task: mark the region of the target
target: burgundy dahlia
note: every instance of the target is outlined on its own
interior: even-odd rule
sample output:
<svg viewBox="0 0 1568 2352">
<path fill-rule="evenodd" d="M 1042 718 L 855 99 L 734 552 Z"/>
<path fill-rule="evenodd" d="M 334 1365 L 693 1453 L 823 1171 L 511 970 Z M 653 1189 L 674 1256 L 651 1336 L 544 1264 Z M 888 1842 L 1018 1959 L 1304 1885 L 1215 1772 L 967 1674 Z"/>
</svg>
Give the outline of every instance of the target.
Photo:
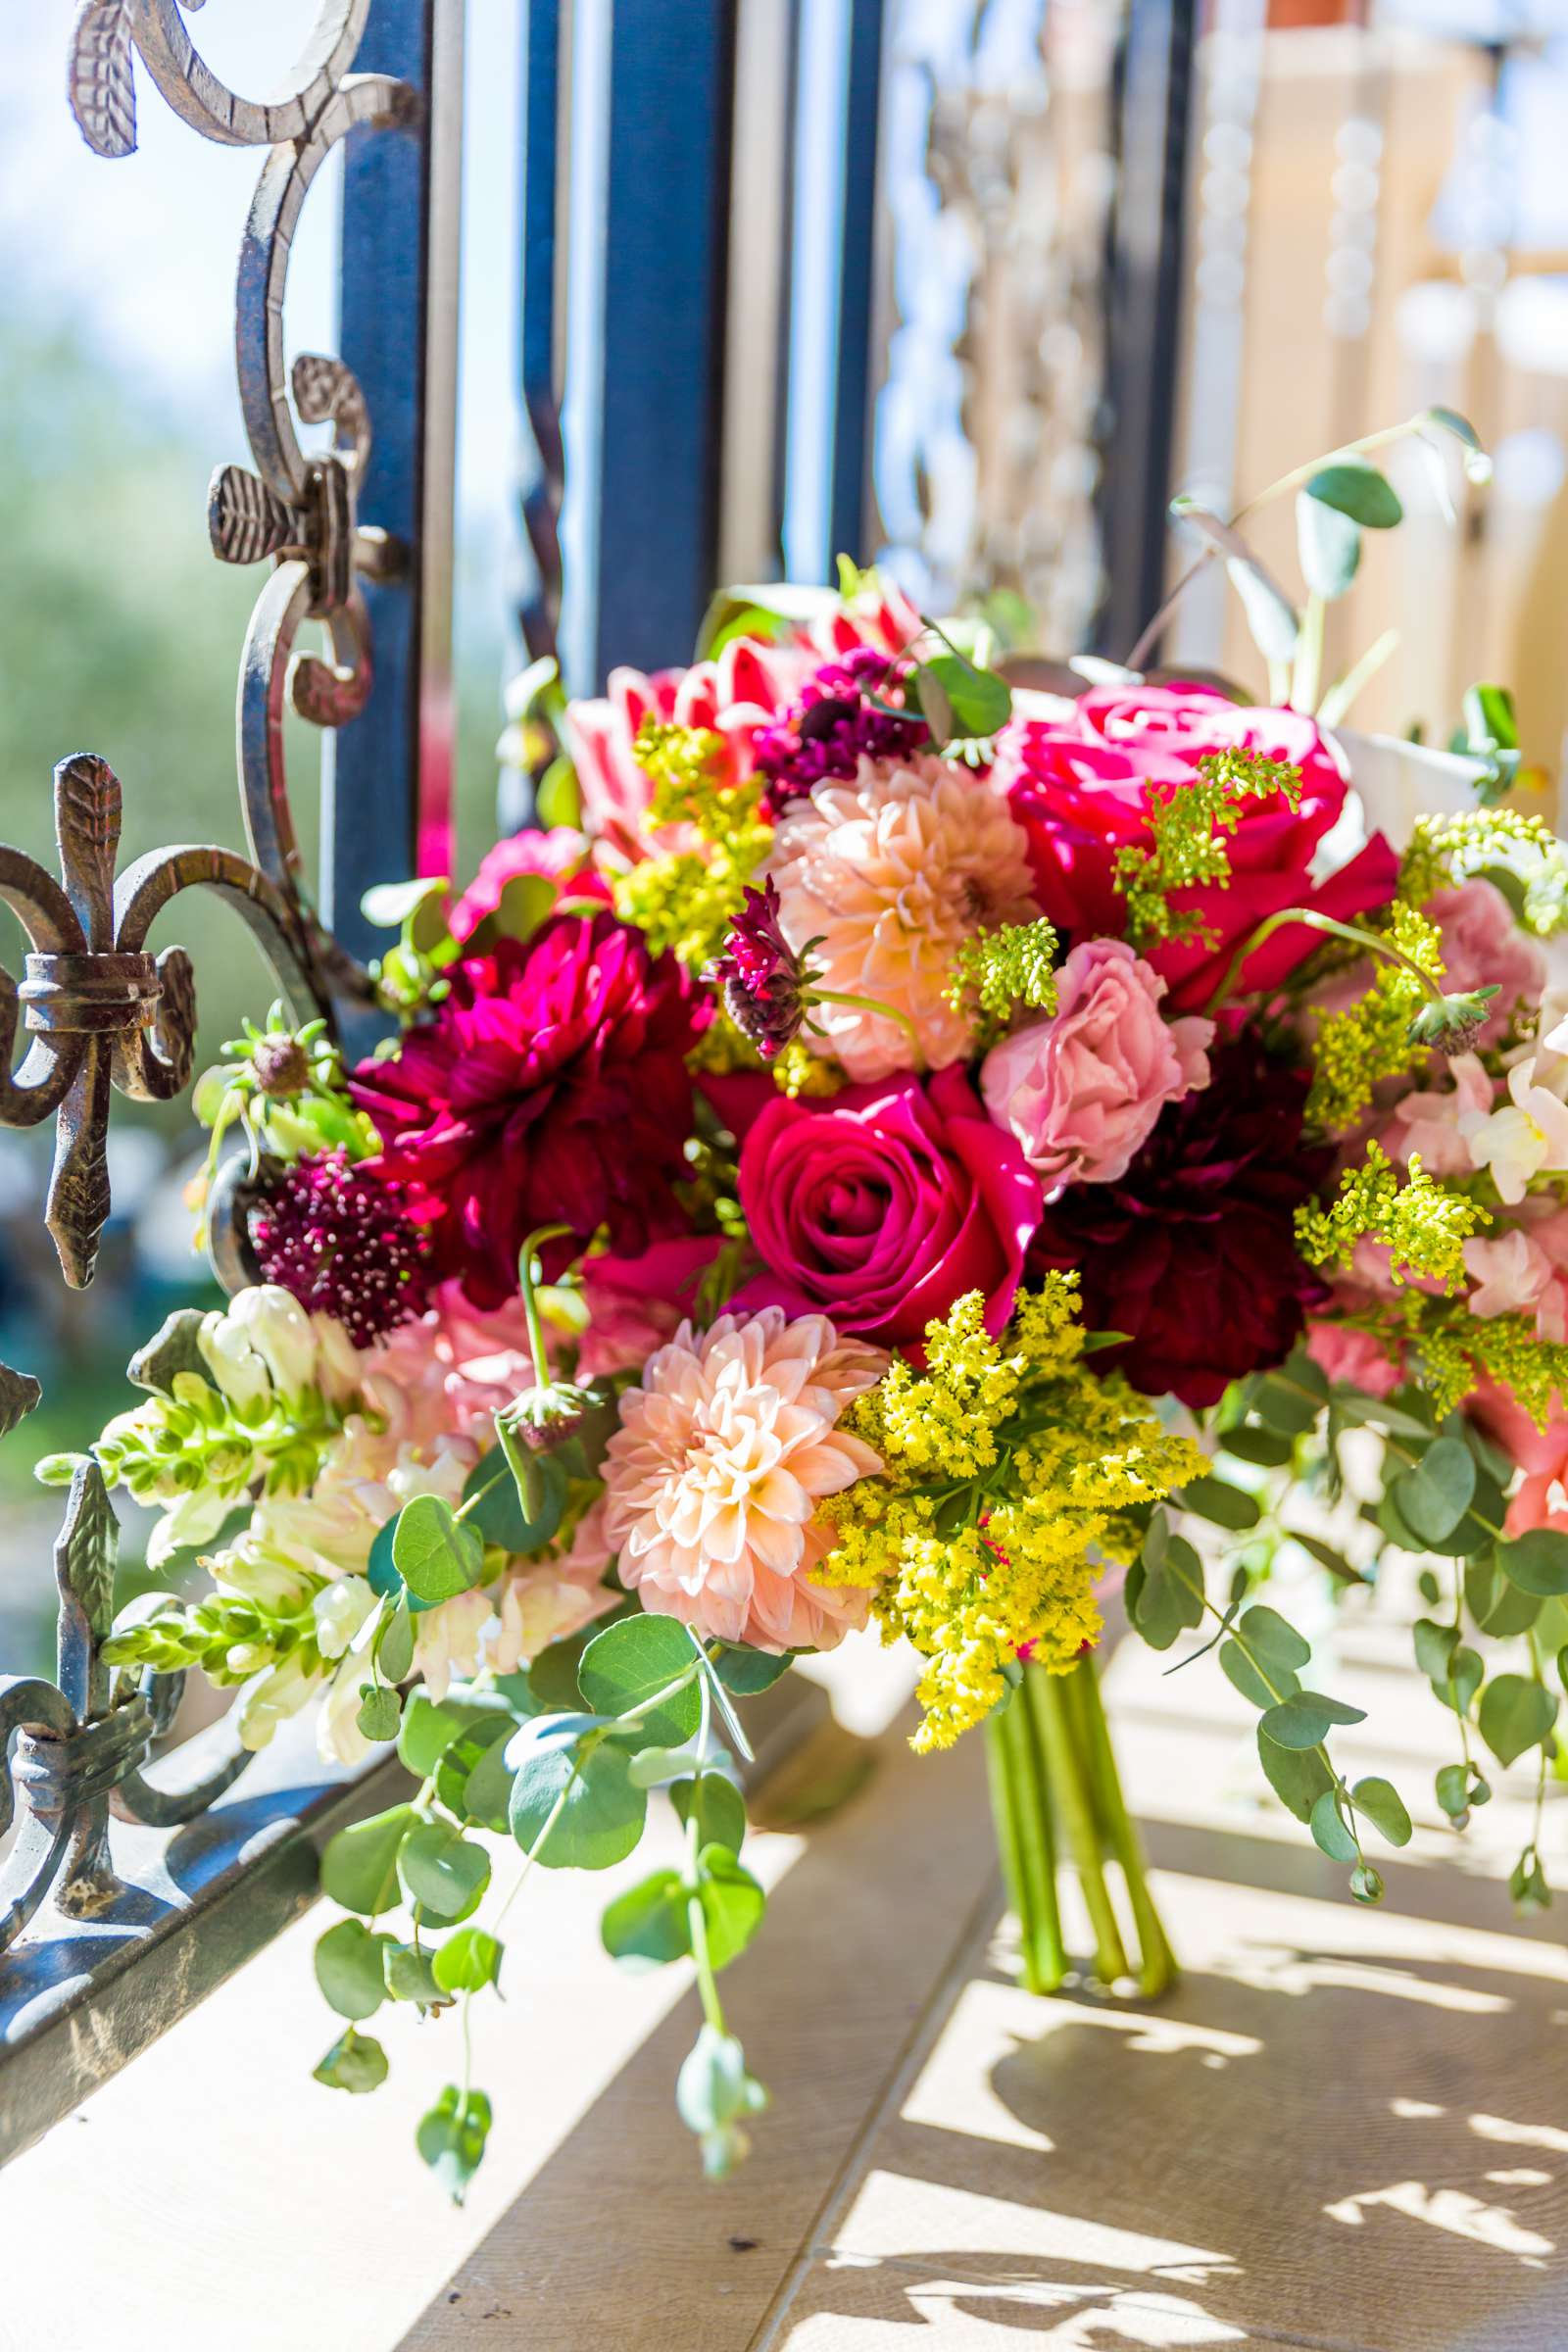
<svg viewBox="0 0 1568 2352">
<path fill-rule="evenodd" d="M 827 778 L 854 779 L 861 755 L 899 762 L 929 744 L 929 728 L 917 712 L 905 716 L 874 708 L 866 698 L 886 696 L 896 665 L 896 659 L 862 645 L 819 668 L 806 682 L 797 701 L 777 723 L 758 731 L 754 754 L 759 770 L 767 780 L 765 802 L 774 815 Z"/>
<path fill-rule="evenodd" d="M 1029 1271 L 1076 1268 L 1080 1273 L 1085 1328 L 1128 1333 L 1129 1344 L 1097 1355 L 1096 1365 L 1119 1366 L 1136 1388 L 1152 1395 L 1171 1394 L 1191 1407 L 1213 1404 L 1230 1381 L 1284 1360 L 1301 1332 L 1305 1308 L 1326 1297 L 1324 1286 L 1296 1252 L 1294 1210 L 1317 1192 L 1332 1165 L 1332 1149 L 1302 1147 L 1301 1132 L 1308 1074 L 1268 1055 L 1246 1031 L 1210 1054 L 1210 1086 L 1168 1105 L 1121 1180 L 1072 1186 L 1047 1209 L 1031 1250 Z"/>
<path fill-rule="evenodd" d="M 516 1293 L 520 1245 L 536 1227 L 563 1223 L 574 1239 L 546 1245 L 546 1272 L 555 1273 L 602 1227 L 617 1255 L 636 1256 L 654 1240 L 686 1230 L 672 1185 L 683 1174 L 693 1092 L 685 1061 L 707 1010 L 692 979 L 669 954 L 654 956 L 644 936 L 607 911 L 593 916 L 556 916 L 524 942 L 502 938 L 490 954 L 467 957 L 451 968 L 451 990 L 431 1020 L 408 1032 L 392 1056 L 360 1064 L 350 1091 L 382 1135 L 377 1171 L 408 1186 L 412 1205 L 431 1222 L 431 1256 L 438 1276 L 457 1276 L 474 1305 L 492 1307 Z"/>
<path fill-rule="evenodd" d="M 422 1313 L 426 1302 L 426 1251 L 424 1236 L 411 1216 L 401 1188 L 355 1164 L 342 1150 L 301 1159 L 269 1182 L 264 1200 L 250 1212 L 250 1236 L 262 1280 L 284 1288 L 308 1310 L 325 1312 L 341 1320 L 357 1348 L 365 1348 L 399 1324 Z"/>
<path fill-rule="evenodd" d="M 747 887 L 742 911 L 734 918 L 723 953 L 703 977 L 722 989 L 724 1005 L 731 1019 L 764 1060 L 772 1060 L 797 1036 L 804 1023 L 809 997 L 808 949 L 798 956 L 780 930 L 780 897 L 775 883 L 769 875 L 760 891 Z"/>
</svg>

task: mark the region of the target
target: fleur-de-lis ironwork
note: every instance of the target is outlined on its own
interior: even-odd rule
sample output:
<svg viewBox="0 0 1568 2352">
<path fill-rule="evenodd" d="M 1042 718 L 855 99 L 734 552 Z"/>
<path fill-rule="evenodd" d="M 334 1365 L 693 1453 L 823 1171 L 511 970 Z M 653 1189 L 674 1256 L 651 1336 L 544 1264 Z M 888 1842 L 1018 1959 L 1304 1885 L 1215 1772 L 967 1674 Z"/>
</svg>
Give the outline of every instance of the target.
<svg viewBox="0 0 1568 2352">
<path fill-rule="evenodd" d="M 362 36 L 370 0 L 323 0 L 315 27 L 281 91 L 262 101 L 251 100 L 226 86 L 199 57 L 185 29 L 181 16 L 197 13 L 202 0 L 84 0 L 72 32 L 68 84 L 73 111 L 85 139 L 99 155 L 115 160 L 130 155 L 136 147 L 136 104 L 132 51 L 138 53 L 169 103 L 191 125 L 221 144 L 270 146 L 301 137 L 350 67 Z"/>
<path fill-rule="evenodd" d="M 142 1101 L 170 1100 L 189 1079 L 195 1029 L 194 977 L 186 952 L 173 946 L 153 956 L 144 944 L 154 918 L 179 890 L 201 884 L 231 898 L 255 930 L 291 998 L 306 1011 L 326 994 L 297 909 L 272 884 L 230 851 L 197 846 L 155 853 L 115 881 L 122 813 L 122 787 L 106 761 L 83 753 L 59 763 L 54 784 L 59 881 L 23 852 L 0 845 L 0 896 L 18 917 L 30 943 L 21 986 L 0 969 L 0 1123 L 28 1127 L 57 1114 L 57 1145 L 45 1214 L 67 1280 L 75 1288 L 90 1282 L 110 1200 L 106 1141 L 111 1087 Z M 32 1044 L 20 1071 L 11 1068 L 19 1004 Z"/>
</svg>

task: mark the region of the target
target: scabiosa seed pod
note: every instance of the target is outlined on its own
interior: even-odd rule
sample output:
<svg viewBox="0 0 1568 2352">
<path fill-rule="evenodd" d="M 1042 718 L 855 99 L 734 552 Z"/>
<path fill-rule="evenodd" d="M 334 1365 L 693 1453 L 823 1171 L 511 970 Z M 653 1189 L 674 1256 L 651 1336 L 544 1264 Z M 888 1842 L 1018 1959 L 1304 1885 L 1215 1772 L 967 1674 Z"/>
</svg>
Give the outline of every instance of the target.
<svg viewBox="0 0 1568 2352">
<path fill-rule="evenodd" d="M 780 929 L 780 898 L 774 881 L 769 876 L 760 891 L 749 887 L 727 937 L 726 949 L 704 976 L 710 985 L 721 987 L 725 1008 L 733 1023 L 765 1060 L 770 1061 L 801 1032 L 810 999 L 809 948 L 797 956 Z"/>
<path fill-rule="evenodd" d="M 1499 994 L 1497 985 L 1490 985 L 1425 1002 L 1411 1020 L 1407 1034 L 1411 1045 L 1432 1047 L 1448 1057 L 1474 1051 L 1492 1013 L 1492 1000 Z"/>
<path fill-rule="evenodd" d="M 250 1056 L 257 1083 L 263 1093 L 271 1098 L 286 1100 L 301 1094 L 310 1086 L 314 1074 L 312 1060 L 306 1048 L 294 1036 L 266 1034 L 255 1046 Z"/>
<path fill-rule="evenodd" d="M 426 1252 L 423 1235 L 407 1211 L 401 1188 L 357 1167 L 341 1150 L 303 1159 L 279 1172 L 250 1215 L 250 1236 L 262 1279 L 285 1289 L 308 1310 L 328 1313 L 341 1322 L 358 1348 L 422 1312 L 426 1302 Z"/>
<path fill-rule="evenodd" d="M 862 756 L 901 762 L 929 744 L 929 727 L 916 710 L 906 715 L 875 708 L 868 697 L 885 700 L 893 680 L 895 660 L 863 645 L 816 670 L 806 682 L 797 701 L 779 722 L 759 732 L 754 749 L 758 767 L 767 780 L 765 802 L 774 816 L 825 779 L 853 779 Z"/>
</svg>

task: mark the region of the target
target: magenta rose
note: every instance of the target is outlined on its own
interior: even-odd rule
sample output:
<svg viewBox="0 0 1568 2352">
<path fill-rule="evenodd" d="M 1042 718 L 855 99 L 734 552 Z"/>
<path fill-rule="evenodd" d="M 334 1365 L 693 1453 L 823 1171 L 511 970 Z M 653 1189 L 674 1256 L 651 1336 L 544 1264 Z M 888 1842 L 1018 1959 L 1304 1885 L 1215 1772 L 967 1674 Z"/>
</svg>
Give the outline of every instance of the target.
<svg viewBox="0 0 1568 2352">
<path fill-rule="evenodd" d="M 1188 785 L 1203 757 L 1240 747 L 1299 767 L 1303 786 L 1294 810 L 1281 793 L 1247 801 L 1229 842 L 1229 885 L 1205 884 L 1172 893 L 1172 906 L 1198 913 L 1207 935 L 1150 947 L 1147 958 L 1169 984 L 1172 1011 L 1201 1010 L 1224 975 L 1236 949 L 1266 917 L 1296 905 L 1348 920 L 1393 897 L 1397 858 L 1380 834 L 1328 878 L 1313 882 L 1311 870 L 1320 845 L 1344 810 L 1348 781 L 1332 745 L 1309 716 L 1287 709 L 1239 707 L 1207 685 L 1098 688 L 1079 699 L 1068 717 L 1029 717 L 1027 698 L 999 740 L 995 778 L 1028 835 L 1037 895 L 1048 917 L 1072 940 L 1125 932 L 1125 908 L 1114 878 L 1118 851 L 1151 845 L 1147 814 L 1152 789 Z M 1321 943 L 1318 934 L 1297 924 L 1278 931 L 1247 962 L 1242 984 L 1249 992 L 1276 987 Z"/>
<path fill-rule="evenodd" d="M 748 1283 L 735 1303 L 753 1308 L 776 1302 L 791 1316 L 824 1312 L 839 1330 L 891 1346 L 917 1346 L 927 1325 L 971 1290 L 985 1295 L 987 1329 L 999 1333 L 1010 1314 L 1027 1246 L 1042 1213 L 1042 1192 L 1015 1140 L 988 1120 L 967 1076 L 955 1065 L 922 1082 L 908 1075 L 848 1089 L 827 1102 L 774 1098 L 750 1128 L 740 1158 L 739 1197 L 765 1271 Z"/>
</svg>

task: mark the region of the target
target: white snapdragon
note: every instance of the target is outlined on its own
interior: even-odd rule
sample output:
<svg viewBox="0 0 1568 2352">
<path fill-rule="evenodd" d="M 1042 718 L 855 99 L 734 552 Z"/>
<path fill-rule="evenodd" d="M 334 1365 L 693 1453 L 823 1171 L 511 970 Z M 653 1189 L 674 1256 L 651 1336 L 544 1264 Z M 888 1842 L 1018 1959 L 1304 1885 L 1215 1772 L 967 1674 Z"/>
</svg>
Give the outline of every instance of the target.
<svg viewBox="0 0 1568 2352">
<path fill-rule="evenodd" d="M 364 1577 L 352 1575 L 327 1585 L 316 1593 L 312 1605 L 318 1649 L 324 1658 L 336 1659 L 343 1656 L 378 1606 L 378 1597 Z"/>
<path fill-rule="evenodd" d="M 414 1671 L 421 1679 L 431 1698 L 439 1703 L 455 1679 L 467 1679 L 478 1672 L 483 1638 L 492 1616 L 491 1600 L 482 1590 L 471 1590 L 416 1615 Z"/>
<path fill-rule="evenodd" d="M 270 1743 L 279 1724 L 299 1712 L 320 1686 L 320 1676 L 308 1670 L 296 1652 L 261 1674 L 243 1687 L 234 1715 L 236 1734 L 242 1746 L 255 1752 Z"/>
</svg>

